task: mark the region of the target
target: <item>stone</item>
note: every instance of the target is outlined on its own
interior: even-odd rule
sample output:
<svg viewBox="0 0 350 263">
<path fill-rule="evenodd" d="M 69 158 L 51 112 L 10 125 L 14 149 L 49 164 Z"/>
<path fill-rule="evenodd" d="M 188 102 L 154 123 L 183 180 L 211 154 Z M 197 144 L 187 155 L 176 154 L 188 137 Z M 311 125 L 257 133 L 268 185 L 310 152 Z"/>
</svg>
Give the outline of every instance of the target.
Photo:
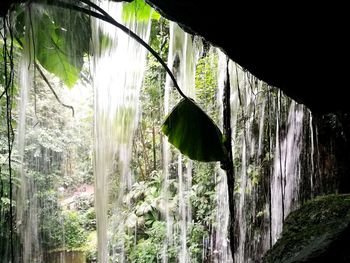
<svg viewBox="0 0 350 263">
<path fill-rule="evenodd" d="M 306 203 L 297 210 L 293 212 L 286 218 L 281 237 L 276 243 L 271 250 L 267 252 L 263 259 L 262 263 L 297 263 L 301 262 L 310 263 L 327 263 L 332 262 L 343 263 L 350 262 L 350 252 L 349 248 L 350 240 L 350 195 L 330 195 L 317 198 Z"/>
<path fill-rule="evenodd" d="M 284 3 L 248 1 L 226 1 L 174 0 L 145 0 L 166 17 L 176 22 L 188 32 L 196 34 L 203 37 L 212 44 L 218 47 L 234 61 L 260 79 L 271 85 L 281 89 L 289 96 L 300 103 L 304 104 L 314 112 L 325 113 L 341 111 L 350 113 L 350 106 L 346 92 L 348 70 L 346 66 L 349 56 L 349 39 L 346 33 L 348 29 L 348 16 L 344 11 L 348 9 L 342 4 L 336 3 L 328 3 L 308 4 L 304 1 L 294 1 L 288 5 Z"/>
</svg>

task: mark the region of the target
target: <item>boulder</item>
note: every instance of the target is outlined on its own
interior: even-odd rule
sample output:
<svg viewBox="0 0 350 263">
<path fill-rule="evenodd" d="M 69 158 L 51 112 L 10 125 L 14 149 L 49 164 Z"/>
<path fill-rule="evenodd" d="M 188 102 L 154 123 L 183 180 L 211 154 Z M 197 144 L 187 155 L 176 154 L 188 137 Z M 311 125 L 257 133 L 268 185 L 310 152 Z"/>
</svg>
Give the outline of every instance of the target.
<svg viewBox="0 0 350 263">
<path fill-rule="evenodd" d="M 350 195 L 330 195 L 317 198 L 304 204 L 301 208 L 293 212 L 286 218 L 281 237 L 273 247 L 272 249 L 267 252 L 263 259 L 262 263 L 295 263 L 299 262 L 316 263 L 325 263 L 334 262 L 341 263 L 350 262 L 350 252 L 349 248 L 350 240 Z"/>
</svg>

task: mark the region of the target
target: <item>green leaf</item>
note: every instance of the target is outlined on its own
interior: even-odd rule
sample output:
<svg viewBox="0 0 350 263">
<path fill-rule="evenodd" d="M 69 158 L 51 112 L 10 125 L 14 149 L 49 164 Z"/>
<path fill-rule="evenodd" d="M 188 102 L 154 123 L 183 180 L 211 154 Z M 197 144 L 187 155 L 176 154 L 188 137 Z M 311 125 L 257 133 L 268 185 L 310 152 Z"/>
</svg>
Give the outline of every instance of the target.
<svg viewBox="0 0 350 263">
<path fill-rule="evenodd" d="M 225 157 L 225 152 L 222 140 L 222 133 L 212 120 L 195 102 L 190 99 L 182 99 L 174 108 L 168 116 L 162 126 L 162 130 L 165 135 L 168 136 L 168 141 L 173 145 L 180 150 L 180 152 L 192 159 L 205 162 L 214 161 L 222 161 Z"/>
<path fill-rule="evenodd" d="M 64 28 L 57 24 L 47 15 L 47 14 L 43 14 L 35 30 L 35 51 L 36 57 L 42 66 L 48 71 L 59 77 L 68 87 L 72 87 L 78 79 L 83 63 L 83 54 L 82 50 L 72 49 L 71 32 L 69 32 Z"/>
<path fill-rule="evenodd" d="M 135 0 L 129 3 L 125 3 L 123 6 L 123 11 L 122 15 L 123 21 L 130 21 L 135 17 L 138 21 L 142 22 L 143 21 L 148 21 L 150 18 L 154 20 L 159 20 L 160 18 L 160 14 L 154 10 L 147 4 L 142 0 Z"/>
</svg>

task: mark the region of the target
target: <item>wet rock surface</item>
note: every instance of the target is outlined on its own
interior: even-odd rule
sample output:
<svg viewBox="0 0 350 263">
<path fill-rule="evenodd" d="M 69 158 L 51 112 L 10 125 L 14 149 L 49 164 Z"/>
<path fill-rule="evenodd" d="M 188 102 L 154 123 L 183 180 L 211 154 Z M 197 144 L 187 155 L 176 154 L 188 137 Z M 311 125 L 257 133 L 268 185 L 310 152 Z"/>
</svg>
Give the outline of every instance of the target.
<svg viewBox="0 0 350 263">
<path fill-rule="evenodd" d="M 300 208 L 289 215 L 286 220 L 281 237 L 273 247 L 265 256 L 262 263 L 295 263 L 299 262 L 318 263 L 334 262 L 341 263 L 350 262 L 350 252 L 349 248 L 350 238 L 350 195 L 330 195 L 328 196 L 320 197 L 308 202 Z"/>
<path fill-rule="evenodd" d="M 232 1 L 214 2 L 194 0 L 145 0 L 168 18 L 179 23 L 185 30 L 202 36 L 214 45 L 219 47 L 233 60 L 259 78 L 274 86 L 278 87 L 295 100 L 308 106 L 312 111 L 321 113 L 338 111 L 349 112 L 350 106 L 347 102 L 346 90 L 345 86 L 348 86 L 346 65 L 349 55 L 349 40 L 344 32 L 347 32 L 348 17 L 344 13 L 345 7 L 338 4 L 328 4 L 308 5 L 304 2 L 295 1 L 289 5 L 263 2 L 259 3 L 248 1 Z M 332 14 L 332 19 L 327 18 Z"/>
</svg>

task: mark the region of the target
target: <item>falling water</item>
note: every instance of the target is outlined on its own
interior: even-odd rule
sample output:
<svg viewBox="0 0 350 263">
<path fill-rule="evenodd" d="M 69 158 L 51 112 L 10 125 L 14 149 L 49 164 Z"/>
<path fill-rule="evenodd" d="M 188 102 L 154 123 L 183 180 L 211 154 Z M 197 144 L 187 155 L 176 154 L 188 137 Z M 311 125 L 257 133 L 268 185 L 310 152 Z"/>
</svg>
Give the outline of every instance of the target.
<svg viewBox="0 0 350 263">
<path fill-rule="evenodd" d="M 214 255 L 214 262 L 232 262 L 232 258 L 230 248 L 228 237 L 228 227 L 229 213 L 227 209 L 229 205 L 228 200 L 228 196 L 227 179 L 226 174 L 223 170 L 218 167 L 217 170 L 217 185 L 216 189 L 217 203 L 216 222 L 218 222 L 217 226 L 214 231 L 215 239 L 215 244 L 213 244 Z M 222 99 L 223 97 L 224 81 L 226 74 L 226 57 L 223 53 L 219 53 L 218 70 L 218 87 L 219 87 L 217 100 L 220 107 L 219 109 L 220 113 L 220 120 L 224 119 L 222 116 L 223 108 Z M 231 115 L 231 123 L 235 123 L 237 114 Z M 236 108 L 236 106 L 232 103 L 231 107 Z M 232 94 L 233 99 L 236 94 Z M 220 125 L 223 125 L 221 121 Z"/>
<path fill-rule="evenodd" d="M 310 133 L 311 153 L 310 157 L 311 169 L 310 184 L 311 194 L 311 198 L 315 197 L 314 196 L 314 181 L 315 171 L 314 156 L 315 152 L 314 141 L 314 133 L 313 124 L 313 120 L 311 112 L 310 113 L 309 119 L 310 117 L 309 125 Z"/>
<path fill-rule="evenodd" d="M 17 227 L 21 236 L 21 241 L 23 244 L 23 250 L 20 256 L 23 262 L 29 262 L 35 260 L 39 260 L 40 250 L 38 232 L 38 208 L 39 208 L 36 196 L 36 187 L 34 181 L 34 179 L 26 174 L 25 159 L 25 147 L 26 139 L 25 141 L 26 125 L 26 114 L 28 103 L 28 94 L 33 82 L 32 77 L 32 69 L 30 66 L 29 51 L 27 47 L 23 51 L 19 68 L 20 75 L 19 80 L 20 92 L 18 122 L 19 124 L 17 132 L 17 146 L 19 166 L 19 171 L 21 178 L 21 186 L 17 195 Z"/>
<path fill-rule="evenodd" d="M 168 250 L 171 245 L 172 239 L 172 228 L 173 222 L 171 214 L 170 199 L 169 185 L 170 175 L 170 163 L 172 156 L 170 150 L 170 145 L 165 139 L 163 142 L 163 174 L 164 178 L 163 189 L 163 194 L 165 209 L 166 232 L 166 237 L 164 241 L 162 256 L 162 263 L 168 263 Z M 169 44 L 168 63 L 168 67 L 172 70 L 175 66 L 176 50 L 174 32 L 174 24 L 170 23 L 170 37 Z M 168 76 L 166 79 L 164 94 L 164 113 L 165 115 L 169 114 L 170 109 L 172 106 L 170 103 L 170 94 L 173 87 L 173 83 Z"/>
<path fill-rule="evenodd" d="M 70 183 L 69 180 L 72 175 L 67 172 L 69 166 L 80 165 L 80 160 L 76 162 L 77 158 L 69 158 L 75 156 L 79 139 L 84 140 L 84 136 L 78 139 L 72 136 L 79 134 L 82 119 L 86 120 L 86 116 L 81 117 L 80 112 L 82 105 L 87 108 L 84 113 L 91 112 L 90 104 L 86 101 L 84 96 L 74 97 L 73 94 L 80 91 L 85 95 L 89 92 L 82 85 L 80 81 L 73 91 L 69 91 L 58 78 L 51 74 L 38 64 L 34 65 L 33 56 L 36 49 L 32 46 L 40 41 L 33 32 L 38 32 L 38 21 L 43 13 L 54 11 L 47 7 L 33 4 L 30 9 L 31 19 L 28 14 L 29 9 L 25 8 L 23 12 L 26 29 L 22 52 L 18 69 L 18 77 L 17 86 L 19 91 L 18 106 L 13 110 L 17 125 L 14 125 L 16 136 L 13 154 L 13 168 L 17 170 L 15 184 L 16 190 L 16 232 L 14 236 L 19 238 L 14 262 L 24 263 L 31 262 L 53 262 L 48 259 L 52 256 L 54 261 L 65 262 L 64 255 L 56 250 L 67 250 L 69 241 L 66 232 L 65 225 L 72 223 L 66 214 L 72 212 L 64 206 L 64 198 L 73 195 L 70 191 L 79 186 L 79 182 Z M 65 108 L 62 103 L 71 105 L 75 108 L 76 116 L 72 117 L 72 111 Z M 88 134 L 89 126 L 87 120 L 84 129 Z M 79 252 L 71 252 L 73 257 Z M 61 98 L 60 103 L 57 98 Z M 81 241 L 84 237 L 79 237 Z M 84 154 L 89 155 L 88 151 Z M 87 171 L 78 171 L 82 173 Z"/>
<path fill-rule="evenodd" d="M 284 138 L 280 138 L 281 135 L 280 126 L 277 119 L 276 145 L 273 177 L 271 183 L 271 192 L 273 193 L 271 202 L 272 208 L 272 228 L 271 230 L 274 244 L 277 240 L 282 230 L 283 222 L 285 218 L 298 203 L 298 189 L 300 178 L 300 159 L 299 159 L 301 152 L 303 117 L 303 109 L 294 102 L 292 102 L 290 106 L 286 128 Z"/>
<path fill-rule="evenodd" d="M 175 213 L 179 218 L 178 227 L 174 228 L 173 216 L 171 214 L 173 212 L 169 206 L 170 201 L 169 186 L 169 180 L 171 176 L 169 169 L 173 157 L 170 150 L 168 141 L 163 141 L 163 167 L 164 176 L 163 193 L 167 204 L 165 216 L 167 231 L 166 239 L 164 243 L 163 257 L 162 262 L 168 262 L 168 256 L 167 252 L 170 246 L 177 246 L 174 239 L 175 235 L 179 235 L 179 243 L 177 260 L 181 263 L 191 262 L 191 256 L 188 249 L 188 232 L 192 219 L 192 215 L 190 201 L 190 195 L 192 183 L 192 161 L 186 160 L 187 165 L 184 165 L 184 156 L 176 151 L 177 159 L 178 196 L 179 208 Z M 201 44 L 193 41 L 192 36 L 184 32 L 179 26 L 174 23 L 170 23 L 170 35 L 168 59 L 168 67 L 171 68 L 178 81 L 180 86 L 186 95 L 194 99 L 195 97 L 195 70 L 196 64 L 201 48 Z M 178 94 L 172 94 L 173 84 L 168 76 L 166 82 L 164 100 L 164 110 L 165 114 L 169 114 L 169 109 L 173 107 L 179 100 Z"/>
<path fill-rule="evenodd" d="M 192 220 L 192 214 L 190 200 L 190 196 L 192 184 L 192 161 L 188 159 L 186 160 L 186 165 L 183 164 L 183 156 L 179 152 L 178 157 L 178 178 L 179 186 L 178 191 L 180 226 L 180 250 L 178 259 L 179 263 L 186 263 L 191 262 L 191 256 L 188 248 L 189 246 L 188 241 L 190 224 Z M 180 64 L 177 73 L 177 78 L 178 78 L 180 87 L 182 87 L 186 95 L 194 99 L 195 99 L 195 74 L 196 64 L 201 48 L 201 44 L 194 41 L 192 36 L 184 32 L 177 26 L 173 24 L 173 34 L 179 38 L 175 44 L 183 42 L 182 49 L 178 50 L 176 55 L 180 57 Z M 183 166 L 185 166 L 185 172 L 183 172 Z"/>
<path fill-rule="evenodd" d="M 231 113 L 232 141 L 235 175 L 235 201 L 236 205 L 235 226 L 235 233 L 237 240 L 234 258 L 236 263 L 260 261 L 262 256 L 278 238 L 282 229 L 284 218 L 299 205 L 299 187 L 301 175 L 301 164 L 302 158 L 301 153 L 304 146 L 302 141 L 308 139 L 303 137 L 305 109 L 249 74 L 231 61 L 229 66 L 231 89 Z M 218 214 L 217 219 L 223 227 L 217 229 L 216 235 L 227 237 L 227 230 L 228 210 L 226 181 L 224 172 L 220 172 L 221 176 L 217 189 L 218 198 Z M 223 86 L 223 73 L 226 69 L 225 56 L 221 54 L 219 60 L 219 88 Z M 231 262 L 229 250 L 221 251 L 220 262 Z M 228 246 L 226 240 L 216 238 L 217 248 L 224 248 Z M 311 138 L 311 149 L 306 149 L 307 152 L 313 152 L 313 142 Z M 221 100 L 222 88 L 218 98 L 220 104 Z"/>
<path fill-rule="evenodd" d="M 16 142 L 14 154 L 14 158 L 18 171 L 20 184 L 16 194 L 16 229 L 20 239 L 20 243 L 15 262 L 48 262 L 48 257 L 53 256 L 49 248 L 65 249 L 66 245 L 65 225 L 66 221 L 63 215 L 63 195 L 65 190 L 63 186 L 66 182 L 56 179 L 71 176 L 65 174 L 64 169 L 65 164 L 72 165 L 68 157 L 74 154 L 73 145 L 66 147 L 65 143 L 52 144 L 56 141 L 51 137 L 58 136 L 57 140 L 76 141 L 72 140 L 70 131 L 80 125 L 81 118 L 78 104 L 87 102 L 82 100 L 75 104 L 76 117 L 72 118 L 71 111 L 66 111 L 54 98 L 50 91 L 36 78 L 36 82 L 32 81 L 36 76 L 25 48 L 19 66 L 19 79 L 20 95 L 18 103 L 19 107 L 16 109 L 18 126 L 16 132 Z M 55 83 L 56 92 L 60 97 L 64 92 L 69 98 L 74 93 L 63 88 L 53 76 L 50 83 Z M 51 98 L 52 105 L 47 105 L 37 98 L 42 95 Z M 60 111 L 59 118 L 47 120 L 46 116 L 47 112 L 54 114 Z M 74 92 L 78 92 L 87 87 L 75 87 Z M 61 126 L 61 119 L 65 119 L 65 124 Z M 57 252 L 56 259 L 63 256 Z M 63 257 L 59 262 L 65 262 Z M 75 101 L 71 97 L 70 102 Z M 82 91 L 85 96 L 86 91 Z M 36 86 L 34 91 L 33 84 Z M 88 103 L 85 107 L 89 107 Z"/>
<path fill-rule="evenodd" d="M 299 189 L 301 177 L 301 162 L 304 138 L 303 133 L 307 116 L 312 119 L 310 113 L 300 105 L 286 98 L 280 93 L 255 78 L 231 61 L 229 66 L 231 89 L 231 123 L 233 135 L 233 148 L 236 182 L 235 189 L 236 211 L 235 215 L 237 240 L 234 261 L 240 263 L 260 261 L 261 257 L 279 237 L 285 217 L 299 205 Z M 98 237 L 98 262 L 125 262 L 123 234 L 134 230 L 127 226 L 128 216 L 123 211 L 123 197 L 135 181 L 130 167 L 132 139 L 137 127 L 139 112 L 139 96 L 146 60 L 146 52 L 144 48 L 122 32 L 102 22 L 96 21 L 94 25 L 95 34 L 94 39 L 93 78 L 95 102 L 95 190 Z M 162 258 L 162 262 L 170 262 L 168 252 L 172 246 L 176 249 L 176 262 L 186 263 L 192 260 L 188 243 L 189 229 L 193 220 L 190 199 L 192 180 L 193 163 L 175 150 L 171 150 L 169 144 L 163 139 L 163 196 L 165 206 L 166 236 Z M 26 175 L 24 157 L 26 116 L 25 112 L 28 102 L 28 85 L 32 82 L 27 59 L 24 55 L 20 65 L 20 80 L 21 90 L 19 124 L 17 141 L 22 184 L 20 191 L 17 211 L 17 223 L 23 243 L 22 262 L 43 261 L 37 227 L 40 223 L 37 217 L 40 207 L 36 198 L 36 184 Z M 171 22 L 168 60 L 168 64 L 176 76 L 183 91 L 191 98 L 196 98 L 195 84 L 195 68 L 201 48 L 190 35 L 185 33 L 175 24 Z M 216 220 L 210 243 L 213 262 L 233 262 L 230 249 L 227 230 L 229 214 L 228 208 L 227 182 L 225 172 L 217 167 L 216 181 L 217 208 L 215 212 Z M 173 82 L 167 77 L 164 98 L 164 111 L 166 115 L 180 98 L 174 91 Z M 149 23 L 140 23 L 133 21 L 126 25 L 145 40 L 149 39 L 150 27 Z M 226 57 L 220 53 L 219 60 L 219 79 L 218 104 L 222 103 L 223 76 L 226 71 Z M 102 7 L 120 22 L 121 19 L 121 4 L 105 3 Z M 171 200 L 170 182 L 174 177 L 177 181 L 177 200 Z M 100 31 L 110 39 L 110 44 L 106 47 L 99 46 L 100 35 Z M 315 154 L 312 125 L 310 123 L 311 135 L 311 156 Z M 203 255 L 208 247 L 203 240 Z M 311 157 L 312 171 L 316 168 Z M 314 183 L 311 176 L 311 188 Z M 30 199 L 29 203 L 22 202 Z"/>
<path fill-rule="evenodd" d="M 112 45 L 104 49 L 99 56 L 95 56 L 94 61 L 95 118 L 95 180 L 96 194 L 95 198 L 96 206 L 98 241 L 98 261 L 102 263 L 106 262 L 110 259 L 120 262 L 124 262 L 124 251 L 123 234 L 125 230 L 125 216 L 121 211 L 122 198 L 126 191 L 130 190 L 133 180 L 130 164 L 133 135 L 137 126 L 139 110 L 139 94 L 144 72 L 146 59 L 146 50 L 134 40 L 123 32 L 105 23 L 96 21 L 96 30 L 108 35 L 112 41 Z M 150 27 L 148 23 L 139 23 L 132 21 L 126 25 L 147 42 L 149 37 Z M 122 4 L 108 2 L 102 7 L 117 20 L 121 21 Z M 100 49 L 99 42 L 99 34 L 95 33 L 94 54 L 99 54 Z"/>
<path fill-rule="evenodd" d="M 217 201 L 217 205 L 216 222 L 218 222 L 217 226 L 215 230 L 215 244 L 213 244 L 214 257 L 213 261 L 218 263 L 221 262 L 232 262 L 232 258 L 230 248 L 228 237 L 228 226 L 229 214 L 227 210 L 228 206 L 228 194 L 226 173 L 218 167 L 217 178 L 218 182 L 216 188 Z"/>
<path fill-rule="evenodd" d="M 235 192 L 236 200 L 236 230 L 237 240 L 235 256 L 235 262 L 248 262 L 260 259 L 263 254 L 274 243 L 280 232 L 284 217 L 298 205 L 298 191 L 300 176 L 300 156 L 302 144 L 303 118 L 304 111 L 303 107 L 283 97 L 271 88 L 231 62 L 229 66 L 231 89 L 231 123 L 233 135 L 233 150 L 236 180 Z M 229 243 L 227 231 L 228 223 L 228 204 L 226 174 L 218 168 L 217 181 L 217 202 L 216 226 L 213 231 L 211 259 L 215 262 L 232 262 Z M 180 224 L 179 262 L 187 262 L 188 249 L 182 240 L 186 240 L 186 231 L 189 218 L 184 221 L 186 198 L 183 192 L 184 182 L 182 156 L 178 155 L 177 160 L 179 187 L 178 191 Z M 177 78 L 184 82 L 185 75 L 180 75 L 183 60 L 184 41 L 178 31 L 174 30 L 174 25 L 171 25 L 171 33 L 168 62 L 169 67 L 177 74 Z M 173 237 L 176 233 L 173 211 L 169 207 L 165 216 L 167 223 L 167 239 L 164 246 L 163 262 L 168 262 L 167 250 L 169 246 L 176 245 Z M 163 154 L 165 179 L 164 188 L 165 194 L 169 186 L 167 182 L 171 176 L 169 166 L 174 157 L 170 152 L 169 147 L 165 142 Z M 225 56 L 220 53 L 219 64 L 219 92 L 218 100 L 220 105 L 222 98 L 223 77 L 226 70 Z M 165 112 L 167 113 L 174 103 L 174 99 L 171 95 L 172 85 L 168 78 L 165 93 Z M 284 199 L 282 210 L 281 195 L 282 190 Z M 285 136 L 281 131 L 281 126 L 285 127 Z M 282 188 L 276 189 L 282 181 Z M 286 113 L 281 107 L 289 109 Z M 271 192 L 271 201 L 267 196 Z M 266 190 L 266 183 L 271 184 Z M 281 170 L 283 178 L 281 182 Z"/>
</svg>

